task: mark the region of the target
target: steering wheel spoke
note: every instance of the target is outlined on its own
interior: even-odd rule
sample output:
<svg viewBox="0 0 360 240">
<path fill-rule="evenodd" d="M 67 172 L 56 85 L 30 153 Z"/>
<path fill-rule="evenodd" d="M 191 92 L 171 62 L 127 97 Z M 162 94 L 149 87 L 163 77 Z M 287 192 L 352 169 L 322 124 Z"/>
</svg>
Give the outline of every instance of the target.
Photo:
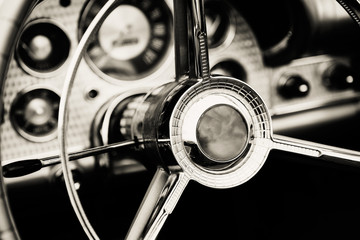
<svg viewBox="0 0 360 240">
<path fill-rule="evenodd" d="M 122 124 L 121 120 L 126 120 L 122 129 L 116 128 L 109 124 L 108 129 L 119 134 L 123 129 L 127 133 L 122 135 L 120 142 L 99 146 L 68 154 L 67 134 L 69 117 L 69 101 L 77 71 L 89 45 L 104 21 L 118 6 L 119 0 L 108 0 L 91 22 L 72 54 L 72 59 L 67 63 L 68 71 L 64 79 L 58 116 L 58 135 L 60 155 L 5 164 L 0 169 L 0 239 L 19 239 L 10 211 L 2 175 L 9 176 L 25 175 L 43 167 L 61 163 L 64 178 L 70 201 L 82 227 L 89 239 L 99 239 L 85 212 L 75 187 L 69 161 L 105 153 L 127 147 L 134 151 L 121 151 L 136 159 L 146 156 L 157 169 L 126 236 L 127 240 L 146 239 L 156 239 L 168 216 L 172 213 L 190 180 L 196 181 L 206 187 L 221 189 L 236 187 L 250 180 L 262 168 L 271 150 L 278 150 L 345 165 L 360 166 L 360 152 L 301 140 L 273 134 L 271 115 L 260 95 L 250 85 L 236 78 L 210 74 L 209 54 L 204 5 L 204 0 L 174 0 L 175 62 L 175 73 L 177 82 L 173 82 L 169 78 L 167 83 L 146 94 L 142 91 L 136 93 L 129 91 L 128 99 L 114 104 L 121 113 L 113 119 L 118 124 Z M 34 6 L 43 1 L 37 0 L 0 1 L 2 8 L 0 15 L 0 24 L 3 28 L 5 37 L 0 42 L 0 76 L 5 79 L 20 31 Z M 119 84 L 119 94 L 143 83 Z M 354 18 L 358 19 L 345 1 L 338 0 Z M 124 117 L 127 110 L 131 113 Z M 156 41 L 148 43 L 158 45 Z M 157 15 L 156 8 L 152 14 Z M 136 37 L 134 41 L 142 40 Z M 249 68 L 255 71 L 259 68 Z"/>
<path fill-rule="evenodd" d="M 175 52 L 176 74 L 176 79 L 180 80 L 186 76 L 193 78 L 206 80 L 210 78 L 209 63 L 207 38 L 206 23 L 205 19 L 204 4 L 204 0 L 197 0 L 193 1 L 189 0 L 174 0 L 175 44 Z"/>
<path fill-rule="evenodd" d="M 321 160 L 333 162 L 339 164 L 355 166 L 360 167 L 360 152 L 332 146 L 302 140 L 283 136 L 279 135 L 275 135 L 273 139 L 274 144 L 273 149 L 275 149 L 298 154 L 312 157 L 321 159 Z"/>
<path fill-rule="evenodd" d="M 127 240 L 147 239 L 150 240 L 156 238 L 167 218 L 172 212 L 181 196 L 189 180 L 185 173 L 179 167 L 175 167 L 168 172 L 162 168 L 158 168 L 151 182 L 143 200 L 134 219 L 126 237 Z"/>
</svg>

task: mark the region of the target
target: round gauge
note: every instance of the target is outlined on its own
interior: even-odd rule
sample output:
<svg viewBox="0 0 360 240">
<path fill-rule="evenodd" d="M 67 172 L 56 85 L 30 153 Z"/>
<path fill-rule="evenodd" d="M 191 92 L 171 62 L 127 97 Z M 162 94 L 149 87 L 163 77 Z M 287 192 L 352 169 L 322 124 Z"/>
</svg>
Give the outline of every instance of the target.
<svg viewBox="0 0 360 240">
<path fill-rule="evenodd" d="M 10 119 L 16 131 L 23 137 L 28 140 L 36 142 L 43 142 L 51 140 L 56 137 L 57 122 L 60 98 L 59 95 L 52 90 L 40 87 L 42 88 L 36 88 L 26 89 L 18 94 L 11 107 L 10 114 Z"/>
<path fill-rule="evenodd" d="M 172 19 L 170 10 L 165 1 L 159 0 L 125 0 L 119 2 L 115 9 L 108 16 L 97 31 L 86 52 L 86 59 L 91 68 L 104 79 L 127 80 L 137 80 L 145 77 L 157 70 L 167 55 L 171 41 L 172 31 Z M 106 0 L 95 1 L 90 0 L 84 8 L 80 19 L 79 34 L 79 38 L 81 37 L 97 13 L 106 2 Z"/>
<path fill-rule="evenodd" d="M 18 61 L 21 67 L 27 72 L 33 75 L 39 76 L 46 75 L 56 70 L 63 65 L 63 63 L 68 59 L 70 48 L 70 40 L 62 29 L 52 21 L 48 19 L 38 19 L 29 23 L 25 28 L 21 35 L 16 52 Z"/>
<path fill-rule="evenodd" d="M 228 60 L 224 60 L 216 64 L 212 67 L 211 72 L 214 75 L 220 75 L 227 76 L 231 76 L 246 82 L 247 80 L 247 75 L 245 70 L 241 64 L 235 60 L 229 59 Z"/>
<path fill-rule="evenodd" d="M 233 26 L 233 22 L 232 18 L 234 18 L 232 12 L 231 7 L 223 1 L 215 0 L 209 0 L 205 2 L 205 9 L 207 30 L 208 44 L 210 48 L 215 48 L 221 45 L 228 40 L 231 41 L 235 35 L 235 27 Z"/>
</svg>

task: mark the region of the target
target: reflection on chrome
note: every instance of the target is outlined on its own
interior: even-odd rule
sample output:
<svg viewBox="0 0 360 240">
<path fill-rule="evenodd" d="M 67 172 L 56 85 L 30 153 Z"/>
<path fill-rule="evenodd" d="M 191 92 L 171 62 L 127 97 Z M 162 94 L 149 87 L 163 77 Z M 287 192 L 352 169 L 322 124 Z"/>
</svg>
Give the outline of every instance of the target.
<svg viewBox="0 0 360 240">
<path fill-rule="evenodd" d="M 347 75 L 343 78 L 346 88 L 329 78 L 330 86 L 326 87 L 321 80 L 316 82 L 311 76 L 323 76 L 324 70 L 335 62 L 332 56 L 326 57 L 326 61 L 316 57 L 306 64 L 297 61 L 274 68 L 262 64 L 263 59 L 249 25 L 242 20 L 232 26 L 233 14 L 241 8 L 235 0 L 228 3 L 240 8 L 230 12 L 230 6 L 218 9 L 219 0 L 208 0 L 210 10 L 204 7 L 204 0 L 174 0 L 174 9 L 169 2 L 145 0 L 88 0 L 79 15 L 80 8 L 85 2 L 81 0 L 48 2 L 65 12 L 76 3 L 76 21 L 80 15 L 79 26 L 72 24 L 73 31 L 64 31 L 72 44 L 78 44 L 70 63 L 68 73 L 51 79 L 44 79 L 26 70 L 15 53 L 14 64 L 7 60 L 10 52 L 1 48 L 6 44 L 0 44 L 0 52 L 6 52 L 0 58 L 5 64 L 0 66 L 0 73 L 5 75 L 9 64 L 9 82 L 5 82 L 10 89 L 3 94 L 5 111 L 3 127 L 9 124 L 15 136 L 2 134 L 2 150 L 15 149 L 20 144 L 11 142 L 19 139 L 34 144 L 29 146 L 45 146 L 55 142 L 47 138 L 55 133 L 59 96 L 36 88 L 36 95 L 29 90 L 22 92 L 14 86 L 35 86 L 41 81 L 64 87 L 60 104 L 59 123 L 59 143 L 61 157 L 56 153 L 50 155 L 3 164 L 5 176 L 21 176 L 50 165 L 58 164 L 61 158 L 62 169 L 48 168 L 42 170 L 53 171 L 57 181 L 65 181 L 71 203 L 83 228 L 89 239 L 100 239 L 85 213 L 78 195 L 84 189 L 77 180 L 81 168 L 74 170 L 79 162 L 69 165 L 68 161 L 86 157 L 95 173 L 92 180 L 98 181 L 97 174 L 120 178 L 129 176 L 125 173 L 140 173 L 140 168 L 132 168 L 141 162 L 141 172 L 147 167 L 155 173 L 125 239 L 156 239 L 168 216 L 172 213 L 189 182 L 193 181 L 210 188 L 223 189 L 236 187 L 252 179 L 262 168 L 272 150 L 298 155 L 307 156 L 324 161 L 360 166 L 360 152 L 295 139 L 273 134 L 271 114 L 265 103 L 270 103 L 273 112 L 291 113 L 285 110 L 317 98 L 313 96 L 324 91 L 324 96 L 333 98 L 339 92 L 338 99 L 346 102 L 353 96 L 357 96 L 352 103 L 358 105 L 359 93 L 350 89 L 357 80 L 356 75 Z M 312 85 L 311 92 L 302 98 L 287 98 L 278 94 L 279 77 L 290 69 L 291 77 L 295 73 L 304 74 Z M 49 45 L 50 38 L 35 34 L 22 47 L 37 66 L 38 62 L 50 57 L 55 48 Z M 7 196 L 0 175 L 0 239 L 4 234 L 16 235 L 6 200 Z M 161 75 L 159 69 L 171 47 L 171 12 L 175 19 L 175 61 L 165 60 L 176 66 L 174 75 Z M 0 22 L 12 29 L 19 24 L 11 18 L 5 21 L 0 16 Z M 73 139 L 82 143 L 69 154 L 67 149 L 74 146 Z M 310 86 L 299 85 L 296 91 L 305 92 L 310 90 Z M 209 69 L 214 64 L 213 71 L 230 77 L 212 75 Z M 78 42 L 76 38 L 75 27 L 83 38 Z M 343 63 L 348 68 L 353 64 L 346 58 Z M 22 9 L 30 9 L 27 1 L 23 1 Z M 332 100 L 331 104 L 344 109 L 340 103 Z M 21 131 L 25 131 L 37 139 L 26 137 Z M 69 115 L 76 124 L 68 126 Z M 229 16 L 222 14 L 221 9 L 229 10 Z M 273 106 L 286 106 L 276 112 Z M 207 35 L 206 23 L 212 24 Z M 57 73 L 53 68 L 40 68 L 35 71 L 50 69 Z M 322 107 L 330 103 L 325 98 Z M 74 117 L 73 113 L 81 116 L 80 120 Z M 15 34 L 7 34 L 9 39 Z M 74 84 L 75 75 L 79 76 Z M 310 109 L 307 105 L 302 110 Z M 331 79 L 334 73 L 330 70 Z M 46 138 L 39 140 L 44 134 Z M 168 65 L 162 65 L 164 70 Z"/>
<path fill-rule="evenodd" d="M 238 111 L 227 105 L 217 105 L 205 111 L 198 122 L 196 132 L 200 148 L 204 154 L 215 161 L 228 161 L 234 159 L 239 156 L 247 144 L 248 134 L 247 126 L 244 119 Z"/>
<path fill-rule="evenodd" d="M 164 63 L 169 55 L 170 46 L 172 43 L 172 24 L 171 13 L 168 4 L 164 1 L 152 1 L 127 0 L 123 1 L 119 1 L 114 5 L 114 9 L 104 21 L 105 22 L 99 24 L 99 28 L 93 38 L 89 43 L 85 56 L 88 63 L 95 73 L 107 80 L 113 83 L 118 83 L 119 80 L 138 80 L 148 77 L 162 68 L 160 63 Z M 89 25 L 106 1 L 102 0 L 98 1 L 91 0 L 86 3 L 84 10 L 81 16 L 79 38 L 84 34 Z"/>
</svg>

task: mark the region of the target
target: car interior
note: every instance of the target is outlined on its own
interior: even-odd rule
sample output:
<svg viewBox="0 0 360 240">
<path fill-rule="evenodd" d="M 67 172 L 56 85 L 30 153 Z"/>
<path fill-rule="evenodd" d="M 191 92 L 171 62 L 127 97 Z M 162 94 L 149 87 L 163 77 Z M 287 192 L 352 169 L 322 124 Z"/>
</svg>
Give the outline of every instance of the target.
<svg viewBox="0 0 360 240">
<path fill-rule="evenodd" d="M 0 0 L 0 112 L 1 116 L 0 135 L 0 240 L 55 239 L 287 239 L 358 239 L 360 219 L 360 146 L 358 142 L 360 127 L 360 2 L 353 0 L 261 0 L 255 1 L 211 0 Z"/>
</svg>

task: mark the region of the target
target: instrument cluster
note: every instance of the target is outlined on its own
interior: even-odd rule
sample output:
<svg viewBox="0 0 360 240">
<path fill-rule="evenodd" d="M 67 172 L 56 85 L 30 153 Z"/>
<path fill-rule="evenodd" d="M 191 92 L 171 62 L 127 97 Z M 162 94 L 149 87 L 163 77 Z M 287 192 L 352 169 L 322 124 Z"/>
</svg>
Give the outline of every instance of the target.
<svg viewBox="0 0 360 240">
<path fill-rule="evenodd" d="M 358 83 L 358 73 L 353 69 L 356 64 L 356 56 L 329 52 L 323 49 L 309 49 L 297 55 L 287 54 L 293 46 L 293 41 L 297 42 L 299 24 L 293 19 L 283 22 L 286 31 L 278 33 L 257 22 L 262 13 L 253 18 L 248 18 L 247 13 L 249 7 L 235 1 L 206 0 L 205 4 L 211 74 L 229 75 L 245 81 L 258 91 L 270 109 L 273 117 L 285 119 L 290 115 L 345 103 L 353 103 L 359 101 L 360 95 L 355 89 Z M 149 89 L 173 81 L 175 76 L 173 24 L 173 9 L 171 0 L 125 0 L 119 2 L 115 9 L 102 24 L 87 47 L 78 71 L 70 100 L 70 118 L 68 135 L 70 150 L 82 150 L 94 145 L 94 136 L 100 134 L 99 126 L 95 126 L 103 118 L 104 106 L 108 106 L 112 100 L 136 89 Z M 1 138 L 2 156 L 5 161 L 56 154 L 59 146 L 56 140 L 57 117 L 62 87 L 69 61 L 86 29 L 106 1 L 82 0 L 62 1 L 48 0 L 40 3 L 31 14 L 23 30 L 10 65 L 5 88 L 4 101 L 5 114 Z M 319 1 L 300 0 L 307 19 L 303 24 L 309 24 L 308 29 L 312 37 L 303 41 L 319 42 L 317 32 L 325 31 L 326 35 L 331 17 L 313 22 L 320 14 L 315 11 L 324 9 Z M 276 119 L 274 125 L 280 129 L 301 125 L 301 121 L 278 120 L 282 124 L 276 124 Z M 349 17 L 342 13 L 332 16 L 344 18 L 346 26 L 351 25 Z M 341 11 L 329 3 L 332 13 Z M 280 14 L 283 9 L 273 8 L 274 14 Z M 267 33 L 272 42 L 266 42 L 264 33 Z M 277 40 L 272 34 L 280 36 Z M 273 20 L 279 21 L 277 15 Z M 280 55 L 283 61 L 278 61 Z"/>
</svg>

